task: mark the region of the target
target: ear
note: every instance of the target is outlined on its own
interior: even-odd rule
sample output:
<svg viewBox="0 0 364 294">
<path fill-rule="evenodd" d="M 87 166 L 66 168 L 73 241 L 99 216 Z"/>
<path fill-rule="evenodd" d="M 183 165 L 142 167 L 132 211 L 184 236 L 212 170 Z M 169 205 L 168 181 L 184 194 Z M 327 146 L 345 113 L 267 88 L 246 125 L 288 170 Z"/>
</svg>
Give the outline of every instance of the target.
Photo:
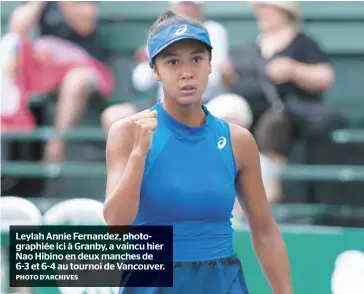
<svg viewBox="0 0 364 294">
<path fill-rule="evenodd" d="M 212 72 L 212 69 L 211 60 L 209 63 L 209 76 Z"/>
<path fill-rule="evenodd" d="M 160 81 L 161 79 L 161 78 L 158 72 L 156 65 L 154 63 L 153 68 L 153 76 L 155 80 Z"/>
</svg>

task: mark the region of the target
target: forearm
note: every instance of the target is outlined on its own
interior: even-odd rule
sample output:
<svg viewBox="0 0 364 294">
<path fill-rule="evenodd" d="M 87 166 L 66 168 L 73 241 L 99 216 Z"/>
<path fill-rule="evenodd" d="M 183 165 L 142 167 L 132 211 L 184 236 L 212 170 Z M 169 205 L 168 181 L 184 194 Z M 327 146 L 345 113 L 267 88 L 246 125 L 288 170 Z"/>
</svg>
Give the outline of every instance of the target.
<svg viewBox="0 0 364 294">
<path fill-rule="evenodd" d="M 96 24 L 96 10 L 94 4 L 86 3 L 75 3 L 64 1 L 57 2 L 63 13 L 65 18 L 70 26 L 78 33 L 81 35 L 88 35 L 92 33 L 95 28 Z"/>
<path fill-rule="evenodd" d="M 253 236 L 253 245 L 263 270 L 266 275 L 274 294 L 293 294 L 292 289 L 291 282 L 289 261 L 287 251 L 282 237 L 276 225 L 272 225 L 272 228 L 263 233 L 263 235 Z"/>
<path fill-rule="evenodd" d="M 45 1 L 33 1 L 35 2 L 30 2 L 17 8 L 12 15 L 9 22 L 9 28 L 11 32 L 16 32 L 20 34 L 24 34 L 24 35 L 28 34 L 29 30 L 38 23 L 44 6 Z"/>
<path fill-rule="evenodd" d="M 333 69 L 329 65 L 323 64 L 314 65 L 296 62 L 292 71 L 292 81 L 305 90 L 313 93 L 326 91 L 332 85 L 334 77 Z"/>
<path fill-rule="evenodd" d="M 106 199 L 104 207 L 104 216 L 107 224 L 112 226 L 131 225 L 134 221 L 138 210 L 140 197 L 140 191 L 144 170 L 146 156 L 140 153 L 132 152 L 116 190 Z"/>
</svg>

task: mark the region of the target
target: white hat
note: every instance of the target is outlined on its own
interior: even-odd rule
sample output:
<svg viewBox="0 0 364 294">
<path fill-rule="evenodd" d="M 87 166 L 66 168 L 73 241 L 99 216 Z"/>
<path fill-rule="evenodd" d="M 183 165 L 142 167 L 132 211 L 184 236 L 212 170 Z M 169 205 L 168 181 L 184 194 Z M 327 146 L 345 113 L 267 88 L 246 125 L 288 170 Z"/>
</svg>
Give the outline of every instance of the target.
<svg viewBox="0 0 364 294">
<path fill-rule="evenodd" d="M 211 114 L 217 117 L 225 119 L 228 118 L 233 118 L 241 121 L 241 123 L 245 128 L 249 128 L 251 126 L 253 119 L 253 114 L 251 109 L 249 105 L 245 99 L 238 95 L 230 93 L 220 95 L 213 99 L 209 101 L 206 105 L 207 108 Z"/>
<path fill-rule="evenodd" d="M 253 4 L 257 4 L 261 3 L 273 6 L 283 10 L 291 14 L 296 20 L 302 18 L 302 16 L 299 11 L 299 1 L 253 1 Z"/>
<path fill-rule="evenodd" d="M 364 252 L 356 250 L 349 250 L 340 254 L 337 258 L 335 262 L 335 268 L 331 280 L 331 290 L 333 294 L 362 294 L 364 287 Z"/>
<path fill-rule="evenodd" d="M 184 2 L 191 2 L 197 5 L 199 5 L 199 6 L 204 4 L 204 1 L 181 1 L 173 0 L 169 2 L 172 4 L 176 4 L 174 5 Z"/>
</svg>

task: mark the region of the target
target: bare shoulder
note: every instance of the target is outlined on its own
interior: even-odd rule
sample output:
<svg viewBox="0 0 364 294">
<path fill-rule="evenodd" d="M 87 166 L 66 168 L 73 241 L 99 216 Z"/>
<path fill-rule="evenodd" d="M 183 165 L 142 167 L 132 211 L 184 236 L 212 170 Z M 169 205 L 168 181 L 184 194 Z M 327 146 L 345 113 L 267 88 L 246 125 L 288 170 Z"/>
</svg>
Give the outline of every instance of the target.
<svg viewBox="0 0 364 294">
<path fill-rule="evenodd" d="M 115 146 L 121 144 L 121 142 L 127 142 L 134 138 L 130 138 L 132 134 L 132 124 L 130 116 L 129 118 L 122 119 L 117 121 L 113 123 L 108 133 L 107 140 L 107 146 Z"/>
<path fill-rule="evenodd" d="M 244 166 L 249 160 L 249 158 L 257 156 L 259 154 L 257 146 L 254 138 L 250 131 L 247 129 L 235 124 L 229 123 L 233 151 L 236 159 L 237 166 L 239 170 L 244 167 Z"/>
<path fill-rule="evenodd" d="M 128 157 L 133 147 L 134 139 L 132 124 L 132 118 L 128 117 L 114 122 L 109 131 L 107 136 L 106 147 L 106 160 L 108 165 L 111 165 L 115 161 L 122 158 Z"/>
<path fill-rule="evenodd" d="M 254 139 L 250 131 L 247 129 L 236 124 L 230 123 L 229 122 L 230 131 L 232 139 L 238 143 L 243 143 L 246 141 L 254 140 Z"/>
</svg>

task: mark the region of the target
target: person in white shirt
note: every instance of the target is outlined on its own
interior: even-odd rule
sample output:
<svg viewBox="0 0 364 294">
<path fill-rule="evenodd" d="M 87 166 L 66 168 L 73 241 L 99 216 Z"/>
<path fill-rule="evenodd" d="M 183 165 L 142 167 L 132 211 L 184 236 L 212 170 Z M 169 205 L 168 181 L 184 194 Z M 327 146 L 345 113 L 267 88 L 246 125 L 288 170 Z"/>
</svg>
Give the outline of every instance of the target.
<svg viewBox="0 0 364 294">
<path fill-rule="evenodd" d="M 204 5 L 203 1 L 170 1 L 171 9 L 177 14 L 197 20 L 203 23 L 209 33 L 214 55 L 211 63 L 212 71 L 209 77 L 208 85 L 202 97 L 202 101 L 209 109 L 212 114 L 248 128 L 252 120 L 252 114 L 249 106 L 243 98 L 239 96 L 228 94 L 223 83 L 221 73 L 221 65 L 225 63 L 229 58 L 229 43 L 228 34 L 223 25 L 211 20 L 204 20 Z M 139 63 L 135 68 L 132 74 L 132 80 L 134 88 L 141 92 L 151 91 L 154 87 L 157 91 L 157 95 L 156 99 L 163 99 L 162 95 L 161 86 L 153 77 L 153 72 L 148 62 L 148 54 L 145 45 L 137 52 L 136 57 Z M 106 109 L 102 115 L 102 126 L 107 134 L 112 124 L 118 120 L 129 116 L 141 110 L 134 103 L 122 103 L 124 104 L 114 105 Z"/>
</svg>

